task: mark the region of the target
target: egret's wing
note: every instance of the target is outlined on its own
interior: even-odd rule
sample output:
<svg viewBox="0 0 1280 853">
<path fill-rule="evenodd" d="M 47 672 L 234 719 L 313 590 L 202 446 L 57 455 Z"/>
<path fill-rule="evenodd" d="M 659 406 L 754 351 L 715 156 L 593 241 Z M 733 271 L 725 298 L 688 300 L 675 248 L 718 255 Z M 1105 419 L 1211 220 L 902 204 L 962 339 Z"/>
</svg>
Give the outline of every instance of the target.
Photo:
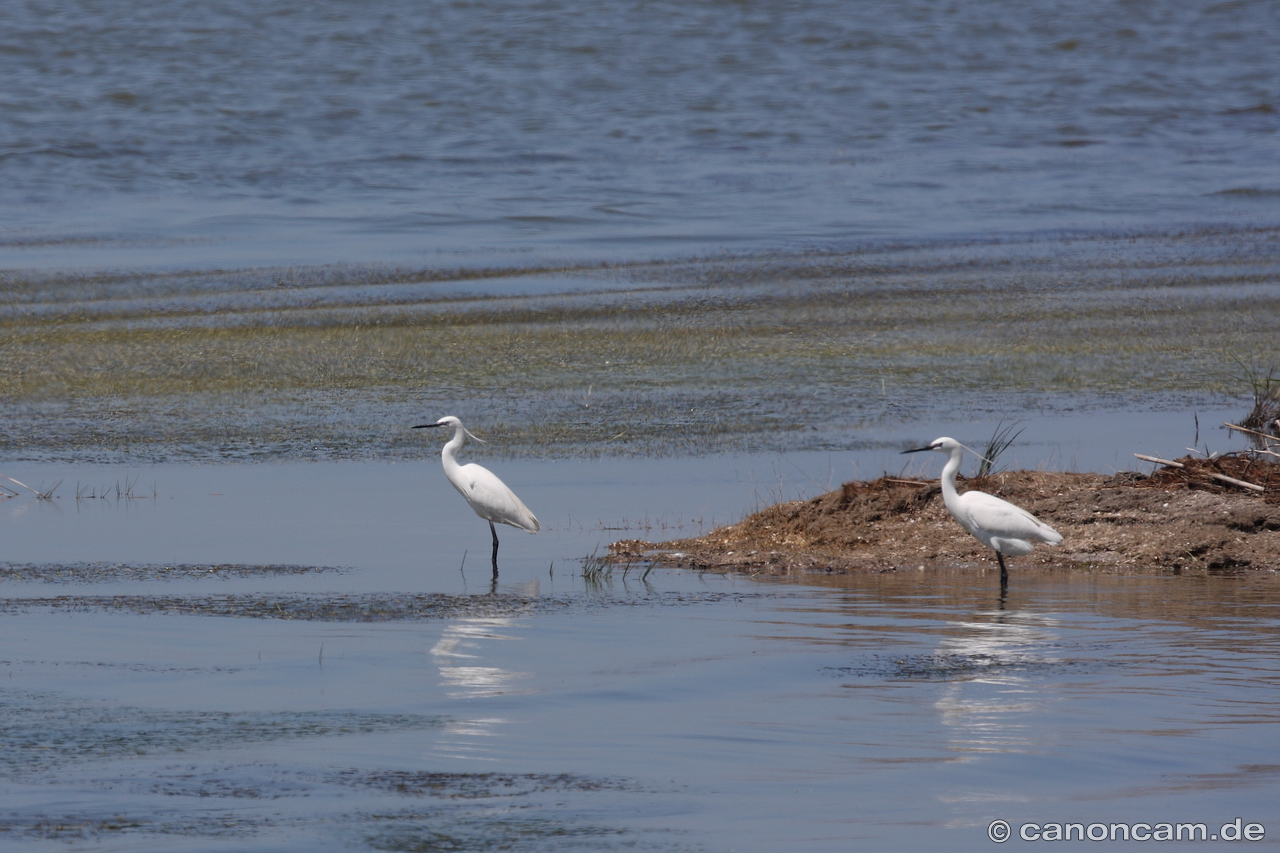
<svg viewBox="0 0 1280 853">
<path fill-rule="evenodd" d="M 961 495 L 963 510 L 973 526 L 995 537 L 1013 539 L 1031 539 L 1057 545 L 1063 537 L 1054 529 L 1020 507 L 987 493 L 972 491 Z"/>
<path fill-rule="evenodd" d="M 532 533 L 540 529 L 539 522 L 512 490 L 488 469 L 474 463 L 462 466 L 460 471 L 468 500 L 479 515 L 488 520 L 517 527 Z"/>
</svg>

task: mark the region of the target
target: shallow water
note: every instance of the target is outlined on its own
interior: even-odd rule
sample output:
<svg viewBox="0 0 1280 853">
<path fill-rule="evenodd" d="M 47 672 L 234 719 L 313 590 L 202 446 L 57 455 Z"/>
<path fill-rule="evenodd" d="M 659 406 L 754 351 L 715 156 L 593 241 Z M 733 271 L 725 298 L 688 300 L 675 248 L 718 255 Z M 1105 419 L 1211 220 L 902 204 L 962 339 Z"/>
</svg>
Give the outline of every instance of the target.
<svg viewBox="0 0 1280 853">
<path fill-rule="evenodd" d="M 613 603 L 522 617 L 468 617 L 369 625 L 175 616 L 32 613 L 5 618 L 5 834 L 13 849 L 37 849 L 44 838 L 95 849 L 103 841 L 132 849 L 414 849 L 432 839 L 452 838 L 460 849 L 531 849 L 842 850 L 861 840 L 889 850 L 984 848 L 988 822 L 1100 822 L 1275 823 L 1275 764 L 1277 616 L 1274 578 L 1200 580 L 1048 577 L 1020 574 L 1002 607 L 988 576 L 860 577 L 839 588 L 791 587 L 764 591 L 745 581 L 664 573 L 650 582 L 656 593 L 689 598 L 677 608 L 654 601 L 655 593 L 612 589 Z M 706 588 L 727 594 L 717 599 L 690 594 Z"/>
<path fill-rule="evenodd" d="M 435 457 L 423 461 L 122 466 L 8 462 L 0 472 L 40 491 L 56 486 L 57 501 L 37 501 L 5 479 L 22 497 L 0 502 L 5 560 L 10 563 L 88 563 L 359 568 L 360 574 L 275 572 L 254 581 L 292 590 L 308 584 L 363 591 L 475 592 L 462 584 L 465 576 L 483 576 L 491 544 L 484 524 L 449 487 Z M 542 582 L 551 562 L 575 561 L 620 538 L 671 540 L 739 520 L 747 513 L 779 501 L 813 497 L 855 479 L 870 480 L 885 474 L 936 477 L 941 463 L 899 452 L 945 434 L 980 448 L 1000 422 L 977 420 L 969 422 L 914 422 L 910 428 L 865 429 L 849 437 L 849 450 L 649 459 L 540 460 L 495 458 L 485 446 L 467 444 L 460 458 L 490 466 L 528 503 L 544 528 L 536 537 L 511 529 L 501 532 L 504 582 Z M 1199 411 L 1046 415 L 1025 420 L 1019 440 L 999 458 L 1000 468 L 1108 472 L 1152 469 L 1133 453 L 1174 458 L 1192 445 L 1215 453 L 1244 448 L 1243 440 L 1219 425 L 1238 411 Z M 149 591 L 150 574 L 121 571 L 110 586 Z M 970 458 L 963 470 L 970 474 L 977 464 Z M 457 572 L 465 551 L 466 572 Z"/>
<path fill-rule="evenodd" d="M 831 474 L 830 454 L 787 457 L 493 463 L 545 520 L 541 534 L 503 533 L 499 581 L 490 580 L 487 531 L 446 485 L 435 463 L 158 466 L 145 470 L 35 466 L 19 476 L 110 484 L 136 475 L 135 500 L 95 500 L 14 498 L 0 504 L 5 557 L 0 622 L 0 838 L 7 849 L 312 850 L 522 849 L 799 850 L 986 848 L 990 821 L 1110 823 L 1259 823 L 1280 834 L 1275 802 L 1280 620 L 1275 576 L 1131 578 L 1015 569 L 1003 600 L 990 573 L 934 571 L 773 581 L 672 571 L 583 579 L 581 557 L 619 537 L 666 538 L 735 519 L 761 501 L 816 493 Z M 888 452 L 837 461 L 868 468 L 891 459 Z"/>
</svg>

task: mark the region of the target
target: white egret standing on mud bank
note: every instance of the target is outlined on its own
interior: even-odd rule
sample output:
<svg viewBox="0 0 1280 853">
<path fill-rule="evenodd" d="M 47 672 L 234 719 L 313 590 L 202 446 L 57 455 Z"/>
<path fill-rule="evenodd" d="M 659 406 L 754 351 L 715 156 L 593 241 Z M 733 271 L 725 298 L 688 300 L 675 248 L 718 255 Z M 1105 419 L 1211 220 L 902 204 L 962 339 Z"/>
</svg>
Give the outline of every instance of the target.
<svg viewBox="0 0 1280 853">
<path fill-rule="evenodd" d="M 903 451 L 909 453 L 933 450 L 948 453 L 949 457 L 941 475 L 941 488 L 945 506 L 956 521 L 973 536 L 996 552 L 1001 572 L 1001 588 L 1007 587 L 1007 571 L 1003 555 L 1018 556 L 1032 554 L 1034 540 L 1056 546 L 1063 538 L 1061 534 L 1025 510 L 1007 501 L 981 491 L 970 491 L 959 495 L 956 486 L 956 477 L 961 464 L 964 446 L 954 439 L 942 436 L 924 447 Z"/>
<path fill-rule="evenodd" d="M 456 454 L 468 436 L 483 443 L 466 429 L 456 416 L 444 416 L 434 423 L 418 425 L 413 429 L 451 427 L 455 430 L 452 437 L 442 448 L 442 461 L 445 475 L 478 516 L 488 521 L 492 536 L 492 562 L 495 578 L 497 574 L 497 558 L 499 543 L 494 523 L 503 523 L 536 534 L 540 528 L 538 520 L 515 494 L 492 472 L 477 464 L 458 465 Z"/>
</svg>

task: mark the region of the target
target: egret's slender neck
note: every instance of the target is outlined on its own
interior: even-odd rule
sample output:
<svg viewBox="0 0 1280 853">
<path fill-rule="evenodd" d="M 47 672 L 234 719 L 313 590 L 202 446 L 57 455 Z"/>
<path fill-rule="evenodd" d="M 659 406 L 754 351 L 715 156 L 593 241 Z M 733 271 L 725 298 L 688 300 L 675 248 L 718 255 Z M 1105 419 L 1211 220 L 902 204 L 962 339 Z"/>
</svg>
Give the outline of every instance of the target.
<svg viewBox="0 0 1280 853">
<path fill-rule="evenodd" d="M 949 458 L 941 474 L 941 488 L 945 504 L 949 507 L 958 499 L 959 495 L 956 485 L 956 479 L 962 461 L 963 451 L 962 447 L 954 447 L 949 452 Z"/>
<path fill-rule="evenodd" d="M 446 472 L 457 468 L 456 453 L 463 444 L 465 440 L 464 430 L 460 424 L 459 426 L 455 427 L 455 431 L 452 437 L 444 446 L 442 450 L 442 462 Z"/>
</svg>

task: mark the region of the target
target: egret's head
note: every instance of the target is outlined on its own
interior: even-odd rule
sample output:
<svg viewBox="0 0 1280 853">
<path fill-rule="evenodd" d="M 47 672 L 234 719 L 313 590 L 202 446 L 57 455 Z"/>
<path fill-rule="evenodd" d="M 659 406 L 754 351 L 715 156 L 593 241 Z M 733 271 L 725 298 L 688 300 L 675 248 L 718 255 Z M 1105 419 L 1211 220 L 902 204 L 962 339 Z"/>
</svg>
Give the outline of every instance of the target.
<svg viewBox="0 0 1280 853">
<path fill-rule="evenodd" d="M 461 421 L 457 417 L 451 416 L 445 416 L 433 423 L 422 424 L 414 426 L 413 429 L 417 429 L 443 427 L 450 427 L 457 428 L 462 427 Z"/>
<path fill-rule="evenodd" d="M 485 443 L 484 440 L 480 439 L 465 428 L 459 418 L 452 416 L 445 416 L 433 423 L 422 424 L 414 426 L 413 429 L 417 429 L 443 427 L 448 427 L 460 431 L 476 441 L 480 443 Z"/>
<path fill-rule="evenodd" d="M 949 437 L 941 437 L 936 439 L 924 446 L 903 451 L 902 453 L 910 453 L 934 450 L 932 451 L 949 452 L 957 448 L 964 447 L 961 443 L 954 439 Z"/>
</svg>

